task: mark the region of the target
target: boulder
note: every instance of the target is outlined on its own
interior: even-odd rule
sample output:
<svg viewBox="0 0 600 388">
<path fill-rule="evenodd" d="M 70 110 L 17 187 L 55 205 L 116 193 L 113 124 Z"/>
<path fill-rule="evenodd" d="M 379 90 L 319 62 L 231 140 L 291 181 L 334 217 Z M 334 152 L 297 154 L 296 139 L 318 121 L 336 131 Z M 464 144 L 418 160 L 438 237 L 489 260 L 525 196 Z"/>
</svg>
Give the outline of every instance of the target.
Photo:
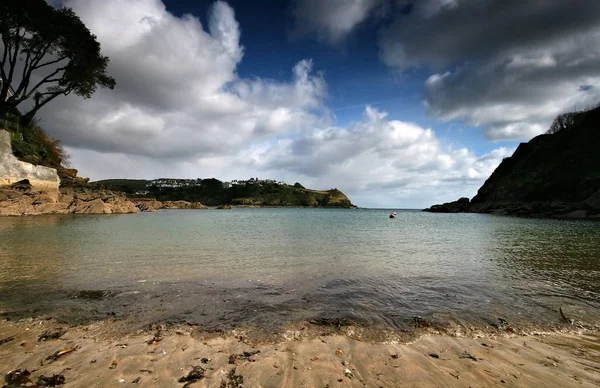
<svg viewBox="0 0 600 388">
<path fill-rule="evenodd" d="M 163 204 L 161 202 L 154 199 L 139 199 L 135 201 L 135 205 L 140 211 L 145 212 L 152 212 L 157 210 L 163 208 Z"/>
</svg>

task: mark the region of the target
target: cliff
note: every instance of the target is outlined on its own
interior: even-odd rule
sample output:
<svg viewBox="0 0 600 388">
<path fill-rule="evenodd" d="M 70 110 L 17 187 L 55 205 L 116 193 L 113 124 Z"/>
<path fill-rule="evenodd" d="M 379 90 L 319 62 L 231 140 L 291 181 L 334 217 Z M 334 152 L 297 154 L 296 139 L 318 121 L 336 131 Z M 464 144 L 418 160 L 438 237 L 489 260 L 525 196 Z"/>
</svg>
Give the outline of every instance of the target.
<svg viewBox="0 0 600 388">
<path fill-rule="evenodd" d="M 26 179 L 35 190 L 57 191 L 60 184 L 60 180 L 56 169 L 29 163 L 19 160 L 13 153 L 11 142 L 11 133 L 0 128 L 0 187 L 5 187 Z"/>
<path fill-rule="evenodd" d="M 13 143 L 19 144 L 20 148 L 18 153 L 21 157 L 42 163 L 47 162 L 36 157 L 35 152 L 24 152 L 23 150 L 33 149 L 31 140 L 21 138 L 22 133 L 12 133 L 0 128 L 0 216 L 11 216 L 53 214 L 96 214 L 133 213 L 138 211 L 134 203 L 128 200 L 124 195 L 104 190 L 91 190 L 83 184 L 86 180 L 76 177 L 77 170 L 66 169 L 56 162 L 58 169 L 31 163 L 21 160 L 14 154 Z M 66 180 L 69 184 L 65 185 Z"/>
<path fill-rule="evenodd" d="M 503 160 L 497 168 L 478 191 L 477 195 L 469 202 L 468 199 L 434 206 L 424 210 L 434 212 L 455 212 L 460 211 L 530 216 L 541 216 L 575 218 L 600 218 L 600 107 L 575 115 L 573 125 L 554 133 L 537 136 L 527 143 L 521 143 L 512 156 Z"/>
<path fill-rule="evenodd" d="M 351 201 L 344 193 L 337 189 L 325 190 L 315 190 L 307 189 L 298 184 L 293 186 L 275 183 L 259 183 L 234 185 L 230 187 L 224 187 L 223 182 L 216 179 L 212 178 L 202 180 L 193 186 L 179 187 L 159 187 L 153 186 L 151 181 L 139 180 L 116 179 L 93 182 L 92 185 L 116 191 L 120 191 L 135 199 L 136 193 L 145 192 L 144 197 L 152 197 L 159 201 L 184 201 L 192 203 L 200 203 L 210 206 L 219 206 L 228 205 L 246 207 L 314 207 L 345 208 L 353 207 Z"/>
</svg>

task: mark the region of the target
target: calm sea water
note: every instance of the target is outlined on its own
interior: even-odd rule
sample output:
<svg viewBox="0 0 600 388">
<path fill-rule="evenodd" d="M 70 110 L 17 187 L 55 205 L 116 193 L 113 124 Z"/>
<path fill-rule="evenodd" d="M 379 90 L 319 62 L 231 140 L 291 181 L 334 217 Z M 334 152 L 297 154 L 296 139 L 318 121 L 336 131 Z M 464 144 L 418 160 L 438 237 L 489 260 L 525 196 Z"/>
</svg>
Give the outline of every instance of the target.
<svg viewBox="0 0 600 388">
<path fill-rule="evenodd" d="M 345 318 L 362 323 L 404 328 L 413 316 L 421 316 L 436 320 L 453 319 L 481 324 L 503 317 L 518 322 L 551 323 L 560 322 L 559 306 L 583 320 L 594 321 L 600 317 L 600 223 L 512 218 L 471 214 L 433 214 L 402 210 L 396 219 L 388 219 L 389 210 L 259 209 L 236 209 L 228 211 L 164 211 L 131 215 L 95 216 L 52 216 L 20 218 L 0 218 L 0 311 L 11 317 L 48 316 L 77 322 L 115 316 L 142 322 L 187 321 L 210 327 L 229 327 L 242 325 L 275 326 L 316 318 Z"/>
</svg>

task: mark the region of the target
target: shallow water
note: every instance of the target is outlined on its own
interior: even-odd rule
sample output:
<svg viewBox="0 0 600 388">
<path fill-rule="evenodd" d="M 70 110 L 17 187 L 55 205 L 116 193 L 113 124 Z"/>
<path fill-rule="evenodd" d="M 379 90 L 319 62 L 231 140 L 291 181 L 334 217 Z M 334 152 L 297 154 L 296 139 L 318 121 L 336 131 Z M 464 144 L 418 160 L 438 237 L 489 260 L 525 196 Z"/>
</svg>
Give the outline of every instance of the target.
<svg viewBox="0 0 600 388">
<path fill-rule="evenodd" d="M 195 211 L 175 210 L 130 215 L 94 216 L 50 216 L 0 219 L 0 310 L 9 317 L 46 316 L 77 322 L 112 317 L 132 319 L 141 324 L 170 321 L 188 321 L 214 328 L 245 326 L 275 327 L 315 318 L 343 318 L 362 323 L 405 329 L 415 315 L 435 321 L 454 320 L 476 324 L 490 322 L 501 316 L 520 323 L 545 324 L 560 322 L 559 306 L 578 319 L 595 323 L 600 317 L 600 222 L 524 219 L 472 214 L 434 214 L 400 210 L 396 219 L 388 219 L 389 210 L 251 209 Z"/>
</svg>

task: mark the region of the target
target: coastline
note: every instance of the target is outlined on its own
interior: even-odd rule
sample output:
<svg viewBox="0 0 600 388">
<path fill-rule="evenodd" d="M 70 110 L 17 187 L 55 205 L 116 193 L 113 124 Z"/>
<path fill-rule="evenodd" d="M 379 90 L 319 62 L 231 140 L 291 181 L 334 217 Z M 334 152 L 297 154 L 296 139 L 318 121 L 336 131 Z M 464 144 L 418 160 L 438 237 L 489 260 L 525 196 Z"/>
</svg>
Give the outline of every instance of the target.
<svg viewBox="0 0 600 388">
<path fill-rule="evenodd" d="M 591 387 L 600 385 L 600 332 L 596 330 L 578 330 L 543 333 L 493 335 L 484 333 L 464 335 L 450 335 L 424 331 L 409 340 L 389 339 L 382 341 L 364 341 L 353 338 L 351 331 L 307 332 L 311 329 L 305 325 L 267 340 L 251 335 L 242 330 L 227 332 L 204 332 L 190 325 L 158 326 L 126 334 L 119 322 L 101 321 L 86 325 L 69 327 L 51 320 L 30 319 L 15 321 L 0 320 L 0 363 L 4 376 L 17 369 L 31 371 L 30 379 L 35 382 L 42 376 L 63 375 L 66 386 L 101 387 L 135 383 L 139 386 L 186 386 L 186 381 L 178 382 L 197 366 L 196 373 L 204 376 L 196 381 L 189 381 L 189 387 L 284 386 L 326 387 L 343 386 L 361 387 L 430 386 L 568 386 Z M 41 334 L 62 333 L 61 338 L 38 341 Z"/>
</svg>

